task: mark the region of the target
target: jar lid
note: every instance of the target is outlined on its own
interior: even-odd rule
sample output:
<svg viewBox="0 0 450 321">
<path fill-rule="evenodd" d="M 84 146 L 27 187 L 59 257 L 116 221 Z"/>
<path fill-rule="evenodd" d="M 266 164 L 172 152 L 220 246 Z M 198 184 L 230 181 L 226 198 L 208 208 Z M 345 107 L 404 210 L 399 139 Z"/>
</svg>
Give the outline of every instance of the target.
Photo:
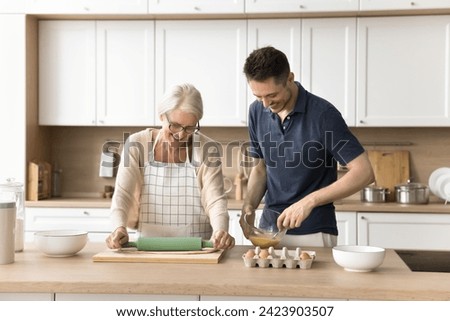
<svg viewBox="0 0 450 321">
<path fill-rule="evenodd" d="M 7 208 L 15 208 L 16 203 L 14 202 L 0 202 L 0 209 Z"/>
<path fill-rule="evenodd" d="M 23 186 L 23 183 L 17 182 L 16 183 L 14 178 L 9 178 L 5 181 L 7 182 L 0 182 L 0 191 L 1 189 L 6 190 L 15 190 L 13 191 L 21 190 Z"/>
</svg>

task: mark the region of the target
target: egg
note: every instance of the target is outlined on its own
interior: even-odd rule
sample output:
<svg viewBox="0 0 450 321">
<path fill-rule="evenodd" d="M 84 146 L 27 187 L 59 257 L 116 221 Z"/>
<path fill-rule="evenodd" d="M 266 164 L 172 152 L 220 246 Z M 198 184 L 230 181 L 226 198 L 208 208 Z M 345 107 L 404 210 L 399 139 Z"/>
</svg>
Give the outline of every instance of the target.
<svg viewBox="0 0 450 321">
<path fill-rule="evenodd" d="M 311 259 L 311 256 L 306 252 L 302 252 L 300 256 L 301 261 L 302 260 L 306 260 Z"/>
<path fill-rule="evenodd" d="M 255 251 L 252 249 L 248 250 L 245 254 L 245 258 L 252 259 L 255 255 Z"/>
<path fill-rule="evenodd" d="M 260 251 L 259 257 L 263 259 L 267 259 L 269 255 L 269 253 L 267 249 L 261 249 L 261 253 Z"/>
</svg>

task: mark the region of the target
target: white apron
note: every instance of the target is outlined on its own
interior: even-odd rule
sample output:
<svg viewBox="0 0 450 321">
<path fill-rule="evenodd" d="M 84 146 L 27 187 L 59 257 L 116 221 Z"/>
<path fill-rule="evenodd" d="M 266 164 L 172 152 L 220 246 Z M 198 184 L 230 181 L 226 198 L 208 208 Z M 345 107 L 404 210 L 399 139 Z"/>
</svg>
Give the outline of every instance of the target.
<svg viewBox="0 0 450 321">
<path fill-rule="evenodd" d="M 211 239 L 212 230 L 209 219 L 206 215 L 201 204 L 200 191 L 196 175 L 195 168 L 191 163 L 188 156 L 185 163 L 170 163 L 158 162 L 154 160 L 154 151 L 161 132 L 159 132 L 148 155 L 148 162 L 144 166 L 144 183 L 141 190 L 140 215 L 138 228 L 139 236 L 146 237 L 196 236 L 205 239 Z"/>
</svg>

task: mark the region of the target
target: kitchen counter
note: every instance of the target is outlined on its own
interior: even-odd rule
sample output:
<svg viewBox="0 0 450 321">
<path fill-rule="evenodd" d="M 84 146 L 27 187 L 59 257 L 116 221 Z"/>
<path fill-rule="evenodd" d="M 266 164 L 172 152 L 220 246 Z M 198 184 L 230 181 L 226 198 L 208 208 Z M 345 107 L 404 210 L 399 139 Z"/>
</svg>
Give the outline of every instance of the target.
<svg viewBox="0 0 450 321">
<path fill-rule="evenodd" d="M 396 253 L 392 250 L 387 250 L 385 261 L 376 271 L 365 273 L 348 272 L 334 264 L 330 248 L 307 248 L 317 252 L 317 257 L 310 270 L 262 268 L 246 268 L 241 257 L 250 246 L 238 246 L 226 252 L 219 264 L 176 264 L 154 263 L 118 263 L 92 262 L 92 255 L 105 250 L 105 245 L 101 243 L 89 243 L 78 255 L 66 258 L 54 258 L 46 257 L 35 249 L 32 244 L 26 244 L 24 252 L 16 254 L 15 264 L 3 265 L 0 270 L 0 292 L 66 293 L 89 294 L 146 294 L 169 295 L 230 296 L 232 300 L 238 296 L 254 296 L 289 297 L 315 299 L 388 300 L 450 300 L 450 273 L 411 272 Z"/>
<path fill-rule="evenodd" d="M 430 204 L 411 204 L 413 205 L 399 204 L 394 202 L 378 203 L 363 203 L 358 200 L 344 199 L 334 203 L 337 211 L 368 212 L 383 212 L 418 213 L 437 213 L 450 214 L 450 204 L 446 204 L 441 200 L 430 200 Z M 52 199 L 36 201 L 26 201 L 26 207 L 67 207 L 72 208 L 74 207 L 81 208 L 85 207 L 90 208 L 109 208 L 111 204 L 111 199 L 97 198 L 52 198 Z M 242 207 L 242 202 L 234 199 L 228 199 L 228 208 L 231 210 L 240 210 Z"/>
</svg>

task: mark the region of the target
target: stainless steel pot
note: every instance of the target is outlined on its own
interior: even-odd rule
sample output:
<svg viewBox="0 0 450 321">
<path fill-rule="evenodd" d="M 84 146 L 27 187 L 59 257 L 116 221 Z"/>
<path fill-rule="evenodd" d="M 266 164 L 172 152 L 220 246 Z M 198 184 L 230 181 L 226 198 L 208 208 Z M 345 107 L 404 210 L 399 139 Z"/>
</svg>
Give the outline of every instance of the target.
<svg viewBox="0 0 450 321">
<path fill-rule="evenodd" d="M 414 183 L 408 182 L 408 183 L 397 185 L 395 186 L 396 200 L 398 203 L 407 204 L 427 204 L 429 201 L 429 189 L 426 185 L 419 183 Z"/>
<path fill-rule="evenodd" d="M 390 191 L 386 188 L 378 186 L 377 186 L 370 185 L 372 186 L 368 186 L 361 190 L 361 201 L 363 202 L 378 203 L 382 202 L 386 202 L 386 196 L 389 192 Z"/>
</svg>

